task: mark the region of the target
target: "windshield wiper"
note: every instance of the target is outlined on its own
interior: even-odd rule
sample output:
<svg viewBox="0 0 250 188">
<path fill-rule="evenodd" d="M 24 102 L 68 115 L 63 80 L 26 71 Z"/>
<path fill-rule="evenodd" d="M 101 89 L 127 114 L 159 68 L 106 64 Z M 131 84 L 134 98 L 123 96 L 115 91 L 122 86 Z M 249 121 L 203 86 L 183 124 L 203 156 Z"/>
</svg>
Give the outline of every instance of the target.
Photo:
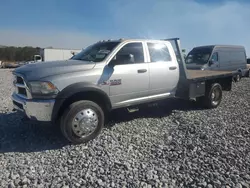
<svg viewBox="0 0 250 188">
<path fill-rule="evenodd" d="M 92 62 L 94 61 L 88 58 L 80 58 L 77 60 L 88 61 Z"/>
</svg>

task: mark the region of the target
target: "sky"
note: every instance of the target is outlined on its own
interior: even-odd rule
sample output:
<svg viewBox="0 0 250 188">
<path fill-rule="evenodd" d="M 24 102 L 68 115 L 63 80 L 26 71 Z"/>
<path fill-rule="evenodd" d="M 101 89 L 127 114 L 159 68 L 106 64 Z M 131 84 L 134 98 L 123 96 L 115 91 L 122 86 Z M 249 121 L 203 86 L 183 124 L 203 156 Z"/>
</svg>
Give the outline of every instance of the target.
<svg viewBox="0 0 250 188">
<path fill-rule="evenodd" d="M 135 38 L 143 38 L 158 39 L 176 37 L 180 37 L 182 48 L 189 50 L 195 46 L 213 44 L 235 44 L 245 46 L 249 57 L 250 55 L 250 0 L 42 0 L 27 0 L 23 1 L 11 0 L 2 0 L 0 6 L 0 45 L 4 45 L 44 47 L 52 46 L 56 48 L 70 48 L 79 49 L 84 48 L 94 42 L 104 39 Z"/>
</svg>

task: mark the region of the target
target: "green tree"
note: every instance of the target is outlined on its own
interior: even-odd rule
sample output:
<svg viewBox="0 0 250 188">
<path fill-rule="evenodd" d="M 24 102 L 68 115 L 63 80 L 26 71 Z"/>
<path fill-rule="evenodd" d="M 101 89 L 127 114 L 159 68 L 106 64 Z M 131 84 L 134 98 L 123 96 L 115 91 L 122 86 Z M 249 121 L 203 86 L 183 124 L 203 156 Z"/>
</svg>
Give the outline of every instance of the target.
<svg viewBox="0 0 250 188">
<path fill-rule="evenodd" d="M 6 47 L 0 47 L 0 60 L 5 61 L 26 61 L 33 60 L 33 56 L 40 53 L 40 47 L 36 47 L 36 48 L 28 46 L 23 47 L 19 47 L 10 46 Z"/>
</svg>

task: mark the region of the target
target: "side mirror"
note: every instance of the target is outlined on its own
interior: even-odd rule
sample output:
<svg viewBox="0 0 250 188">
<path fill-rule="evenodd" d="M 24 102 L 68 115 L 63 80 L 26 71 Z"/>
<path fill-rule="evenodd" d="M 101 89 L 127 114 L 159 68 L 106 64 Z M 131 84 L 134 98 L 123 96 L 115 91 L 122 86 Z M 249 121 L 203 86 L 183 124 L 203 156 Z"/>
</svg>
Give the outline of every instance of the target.
<svg viewBox="0 0 250 188">
<path fill-rule="evenodd" d="M 213 65 L 214 64 L 214 60 L 212 58 L 209 62 L 209 66 Z"/>
<path fill-rule="evenodd" d="M 134 56 L 133 54 L 120 54 L 118 55 L 117 55 L 113 58 L 109 64 L 110 65 L 112 66 L 126 64 L 130 64 L 135 63 Z"/>
</svg>

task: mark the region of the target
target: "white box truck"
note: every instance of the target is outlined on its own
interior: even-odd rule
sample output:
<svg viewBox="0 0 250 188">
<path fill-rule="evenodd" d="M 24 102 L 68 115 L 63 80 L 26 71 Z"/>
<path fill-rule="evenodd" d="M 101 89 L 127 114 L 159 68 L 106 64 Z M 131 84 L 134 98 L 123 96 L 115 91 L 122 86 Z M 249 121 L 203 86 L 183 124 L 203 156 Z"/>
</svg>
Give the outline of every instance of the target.
<svg viewBox="0 0 250 188">
<path fill-rule="evenodd" d="M 69 59 L 73 56 L 83 50 L 81 49 L 64 49 L 48 48 L 44 48 L 40 50 L 40 54 L 34 55 L 34 57 L 33 59 L 35 62 L 40 61 L 48 61 L 65 60 Z"/>
</svg>

